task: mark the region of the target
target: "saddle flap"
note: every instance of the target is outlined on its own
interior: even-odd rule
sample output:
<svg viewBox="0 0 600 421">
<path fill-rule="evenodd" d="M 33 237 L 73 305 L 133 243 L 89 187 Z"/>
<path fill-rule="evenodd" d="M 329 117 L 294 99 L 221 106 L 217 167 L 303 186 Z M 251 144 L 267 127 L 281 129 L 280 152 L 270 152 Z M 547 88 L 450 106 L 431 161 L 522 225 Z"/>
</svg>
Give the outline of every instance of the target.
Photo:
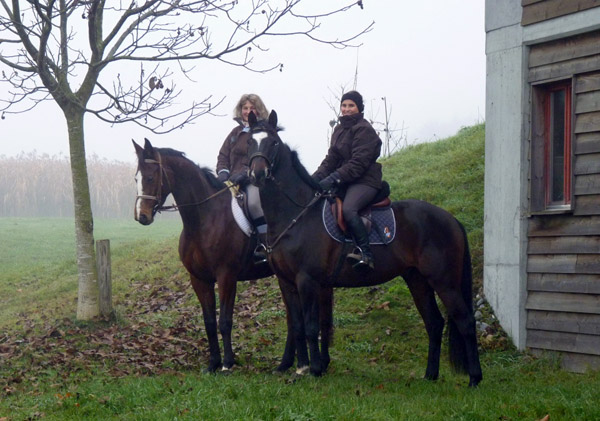
<svg viewBox="0 0 600 421">
<path fill-rule="evenodd" d="M 254 229 L 250 221 L 249 213 L 247 205 L 247 195 L 234 184 L 228 181 L 224 182 L 229 188 L 232 198 L 231 205 L 231 209 L 235 220 L 240 229 L 243 231 L 246 236 L 251 237 L 254 231 Z"/>
<path fill-rule="evenodd" d="M 388 244 L 394 240 L 396 231 L 396 223 L 394 213 L 391 206 L 381 207 L 373 208 L 367 212 L 368 220 L 363 217 L 363 222 L 368 222 L 369 226 L 369 234 L 370 244 Z M 352 239 L 347 236 L 340 226 L 339 221 L 344 221 L 341 212 L 341 208 L 336 205 L 331 205 L 325 200 L 322 209 L 322 218 L 325 229 L 331 238 L 341 243 L 352 242 Z"/>
</svg>

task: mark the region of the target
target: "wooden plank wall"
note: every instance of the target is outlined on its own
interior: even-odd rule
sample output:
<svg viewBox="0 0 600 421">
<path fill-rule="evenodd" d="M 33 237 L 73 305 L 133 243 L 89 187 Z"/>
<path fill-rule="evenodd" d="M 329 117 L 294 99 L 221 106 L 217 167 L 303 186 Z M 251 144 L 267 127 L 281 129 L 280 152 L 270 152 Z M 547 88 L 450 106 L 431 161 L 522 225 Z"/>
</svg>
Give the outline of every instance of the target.
<svg viewBox="0 0 600 421">
<path fill-rule="evenodd" d="M 573 83 L 573 212 L 559 215 L 535 215 L 530 218 L 528 232 L 528 297 L 526 302 L 527 318 L 527 345 L 535 352 L 546 350 L 560 351 L 563 355 L 563 366 L 573 371 L 584 371 L 587 367 L 600 368 L 600 31 L 586 34 L 531 47 L 529 59 L 529 82 L 537 82 L 572 79 Z M 551 2 L 523 0 L 530 4 Z"/>
<path fill-rule="evenodd" d="M 540 22 L 592 8 L 600 6 L 600 0 L 522 0 L 522 19 L 521 24 L 524 26 Z"/>
</svg>

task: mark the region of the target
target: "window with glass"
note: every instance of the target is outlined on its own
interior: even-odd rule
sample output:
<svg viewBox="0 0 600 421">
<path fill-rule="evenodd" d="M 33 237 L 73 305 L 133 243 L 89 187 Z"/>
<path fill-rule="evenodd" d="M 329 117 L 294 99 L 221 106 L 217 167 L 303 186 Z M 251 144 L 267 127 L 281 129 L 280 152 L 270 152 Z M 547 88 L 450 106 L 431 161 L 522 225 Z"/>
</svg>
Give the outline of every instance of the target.
<svg viewBox="0 0 600 421">
<path fill-rule="evenodd" d="M 571 206 L 571 152 L 572 86 L 571 80 L 550 84 L 534 86 L 532 120 L 533 124 L 532 137 L 532 150 L 531 207 L 533 211 L 569 210 Z"/>
</svg>

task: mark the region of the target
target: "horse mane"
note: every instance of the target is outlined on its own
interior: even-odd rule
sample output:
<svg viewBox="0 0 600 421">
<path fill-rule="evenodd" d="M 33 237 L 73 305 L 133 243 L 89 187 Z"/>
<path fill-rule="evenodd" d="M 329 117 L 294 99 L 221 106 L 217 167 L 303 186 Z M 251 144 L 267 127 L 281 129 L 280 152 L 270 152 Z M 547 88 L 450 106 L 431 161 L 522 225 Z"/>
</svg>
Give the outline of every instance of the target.
<svg viewBox="0 0 600 421">
<path fill-rule="evenodd" d="M 216 189 L 222 189 L 225 185 L 224 183 L 218 180 L 216 176 L 212 170 L 206 167 L 201 167 L 196 164 L 188 158 L 187 158 L 185 153 L 171 148 L 154 148 L 159 152 L 161 156 L 166 156 L 183 158 L 199 170 L 200 176 L 202 176 L 206 179 L 210 186 Z"/>
<path fill-rule="evenodd" d="M 161 156 L 165 156 L 182 157 L 186 158 L 186 154 L 183 152 L 170 148 L 153 148 L 156 150 L 160 153 Z"/>
<path fill-rule="evenodd" d="M 321 188 L 319 184 L 314 180 L 300 161 L 297 151 L 291 149 L 291 156 L 292 166 L 296 171 L 302 180 L 312 188 L 316 190 L 320 190 Z"/>
</svg>

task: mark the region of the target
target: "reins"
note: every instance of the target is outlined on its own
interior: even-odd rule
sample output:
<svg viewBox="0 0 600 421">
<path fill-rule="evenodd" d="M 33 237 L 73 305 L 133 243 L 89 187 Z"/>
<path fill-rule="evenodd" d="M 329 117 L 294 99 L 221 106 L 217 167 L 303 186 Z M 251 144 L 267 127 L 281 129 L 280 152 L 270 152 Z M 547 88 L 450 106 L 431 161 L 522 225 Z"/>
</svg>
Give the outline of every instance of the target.
<svg viewBox="0 0 600 421">
<path fill-rule="evenodd" d="M 213 198 L 226 191 L 230 188 L 229 187 L 225 187 L 204 199 L 198 202 L 179 205 L 163 206 L 158 207 L 157 210 L 159 213 L 163 211 L 178 211 L 180 207 L 193 206 L 198 206 L 207 202 Z"/>
<path fill-rule="evenodd" d="M 266 244 L 266 249 L 267 253 L 271 253 L 273 248 L 281 239 L 300 219 L 310 208 L 322 198 L 325 197 L 323 193 L 317 191 L 314 196 L 311 200 L 306 206 L 298 205 L 303 208 L 301 212 L 294 218 L 291 221 L 277 237 L 272 244 Z M 276 182 L 277 187 L 281 190 L 280 186 Z M 276 180 L 273 177 L 270 178 L 274 181 Z M 291 199 L 286 193 L 286 195 L 291 201 Z M 292 202 L 297 203 L 293 199 Z"/>
<path fill-rule="evenodd" d="M 169 190 L 172 190 L 168 177 L 162 163 L 161 155 L 157 150 L 158 160 L 148 158 L 144 159 L 144 163 L 159 164 L 160 182 L 157 195 L 156 196 L 148 195 L 137 195 L 135 199 L 143 199 L 154 200 L 156 203 L 153 209 L 153 214 L 160 213 L 163 211 L 178 211 L 180 207 L 193 206 L 198 206 L 205 203 L 229 189 L 229 187 L 227 186 L 204 199 L 198 202 L 193 203 L 179 204 L 167 206 L 160 206 L 162 197 L 163 175 L 169 185 Z"/>
</svg>

